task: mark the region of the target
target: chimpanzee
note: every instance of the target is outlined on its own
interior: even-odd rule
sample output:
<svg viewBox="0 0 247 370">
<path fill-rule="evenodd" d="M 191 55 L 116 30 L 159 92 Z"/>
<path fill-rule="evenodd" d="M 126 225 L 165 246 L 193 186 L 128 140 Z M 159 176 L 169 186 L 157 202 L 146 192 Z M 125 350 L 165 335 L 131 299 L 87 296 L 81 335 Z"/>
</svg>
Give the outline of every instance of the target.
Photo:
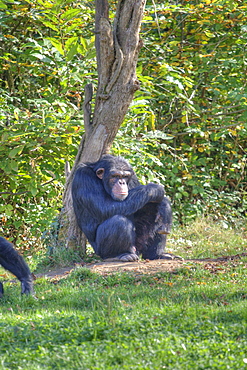
<svg viewBox="0 0 247 370">
<path fill-rule="evenodd" d="M 140 184 L 130 164 L 123 158 L 105 154 L 99 161 L 80 165 L 76 171 L 72 185 L 72 191 L 73 205 L 78 225 L 85 234 L 97 255 L 104 259 L 112 258 L 125 262 L 138 260 L 140 253 L 144 259 L 172 259 L 171 255 L 164 253 L 166 241 L 166 236 L 170 231 L 172 220 L 172 213 L 169 200 L 164 195 L 164 186 L 151 183 L 144 185 Z"/>
<path fill-rule="evenodd" d="M 21 283 L 21 294 L 33 294 L 33 285 L 32 278 L 30 270 L 28 266 L 21 255 L 14 249 L 13 245 L 4 238 L 0 236 L 0 265 L 10 272 L 16 276 Z M 1 298 L 4 292 L 3 285 L 0 281 L 0 296 Z"/>
</svg>

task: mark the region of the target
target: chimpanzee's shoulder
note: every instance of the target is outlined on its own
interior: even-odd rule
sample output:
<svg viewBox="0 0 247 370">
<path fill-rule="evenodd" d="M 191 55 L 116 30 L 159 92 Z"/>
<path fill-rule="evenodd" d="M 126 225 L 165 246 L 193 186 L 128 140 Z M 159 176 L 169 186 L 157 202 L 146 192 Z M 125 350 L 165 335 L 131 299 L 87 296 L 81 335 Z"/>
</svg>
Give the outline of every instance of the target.
<svg viewBox="0 0 247 370">
<path fill-rule="evenodd" d="M 76 174 L 83 175 L 87 174 L 90 175 L 94 175 L 95 173 L 92 167 L 86 164 L 80 164 L 77 168 L 76 170 Z"/>
</svg>

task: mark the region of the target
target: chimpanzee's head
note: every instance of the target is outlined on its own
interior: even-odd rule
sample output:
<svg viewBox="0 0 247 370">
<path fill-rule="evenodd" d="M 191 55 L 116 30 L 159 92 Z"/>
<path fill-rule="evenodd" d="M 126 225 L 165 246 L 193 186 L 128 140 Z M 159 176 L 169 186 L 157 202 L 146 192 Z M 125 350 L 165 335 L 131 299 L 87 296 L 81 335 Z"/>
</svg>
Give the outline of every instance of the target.
<svg viewBox="0 0 247 370">
<path fill-rule="evenodd" d="M 128 184 L 130 180 L 134 173 L 133 169 L 127 161 L 121 157 L 116 157 L 109 155 L 104 155 L 95 165 L 94 170 L 98 178 L 102 180 L 104 188 L 109 195 L 115 200 L 119 201 L 123 201 L 128 195 Z"/>
</svg>

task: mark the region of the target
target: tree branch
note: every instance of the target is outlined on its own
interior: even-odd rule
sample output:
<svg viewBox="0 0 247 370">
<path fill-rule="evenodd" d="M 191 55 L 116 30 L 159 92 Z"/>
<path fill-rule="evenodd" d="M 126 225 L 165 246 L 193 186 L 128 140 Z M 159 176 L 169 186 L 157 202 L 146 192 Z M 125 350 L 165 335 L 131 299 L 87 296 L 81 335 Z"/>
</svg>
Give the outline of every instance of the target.
<svg viewBox="0 0 247 370">
<path fill-rule="evenodd" d="M 109 5 L 107 0 L 96 0 L 95 3 L 96 8 L 95 17 L 95 35 L 96 33 L 95 42 L 97 63 L 97 65 L 98 76 L 102 75 L 101 74 L 101 67 L 102 69 L 101 62 L 101 50 L 100 46 L 101 42 L 100 38 L 101 18 L 105 18 L 109 23 Z"/>
<path fill-rule="evenodd" d="M 84 104 L 83 102 L 84 118 L 84 126 L 86 135 L 89 135 L 91 131 L 91 102 L 93 95 L 93 87 L 92 83 L 88 84 L 87 84 L 84 89 L 85 93 Z"/>
</svg>

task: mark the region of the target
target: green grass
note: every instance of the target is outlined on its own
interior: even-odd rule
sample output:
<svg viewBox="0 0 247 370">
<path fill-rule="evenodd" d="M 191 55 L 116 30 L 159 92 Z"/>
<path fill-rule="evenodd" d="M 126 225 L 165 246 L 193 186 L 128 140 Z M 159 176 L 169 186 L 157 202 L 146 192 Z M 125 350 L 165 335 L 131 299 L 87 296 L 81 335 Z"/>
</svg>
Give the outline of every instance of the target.
<svg viewBox="0 0 247 370">
<path fill-rule="evenodd" d="M 107 275 L 102 276 L 84 268 L 77 268 L 67 278 L 59 280 L 37 279 L 35 283 L 36 299 L 32 297 L 20 297 L 20 285 L 11 281 L 5 283 L 5 296 L 0 302 L 0 369 L 16 370 L 61 369 L 67 370 L 110 369 L 170 369 L 174 370 L 187 369 L 247 369 L 247 257 L 230 261 L 199 264 L 195 262 L 186 262 L 183 267 L 175 273 L 160 272 L 154 275 L 142 275 L 136 272 Z M 208 253 L 211 257 L 215 252 L 210 253 L 210 245 L 214 245 L 211 241 L 206 244 L 201 240 L 202 245 L 209 248 Z M 238 245 L 231 245 L 232 250 L 236 251 Z M 246 250 L 246 245 L 242 244 L 242 251 Z M 189 240 L 185 231 L 184 238 Z M 186 249 L 180 253 L 187 253 Z M 200 235 L 205 242 L 205 237 Z"/>
<path fill-rule="evenodd" d="M 172 234 L 168 238 L 167 248 L 172 252 L 181 255 L 185 258 L 216 258 L 221 256 L 234 255 L 247 250 L 247 222 L 245 226 L 242 225 L 234 230 L 227 226 L 227 224 L 223 222 L 216 223 L 210 218 L 200 218 L 193 223 L 177 229 L 174 227 Z"/>
</svg>

